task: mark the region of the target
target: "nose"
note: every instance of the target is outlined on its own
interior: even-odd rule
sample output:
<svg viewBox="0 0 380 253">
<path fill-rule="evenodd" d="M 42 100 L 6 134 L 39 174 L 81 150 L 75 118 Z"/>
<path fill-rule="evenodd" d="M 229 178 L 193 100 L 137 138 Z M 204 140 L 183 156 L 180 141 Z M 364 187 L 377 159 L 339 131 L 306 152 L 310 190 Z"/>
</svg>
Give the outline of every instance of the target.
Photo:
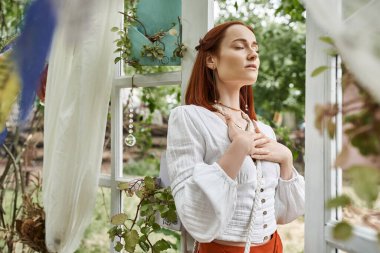
<svg viewBox="0 0 380 253">
<path fill-rule="evenodd" d="M 258 53 L 255 51 L 257 50 L 255 50 L 251 48 L 251 50 L 250 48 L 248 54 L 247 58 L 250 60 L 256 60 L 254 59 L 258 58 Z"/>
</svg>

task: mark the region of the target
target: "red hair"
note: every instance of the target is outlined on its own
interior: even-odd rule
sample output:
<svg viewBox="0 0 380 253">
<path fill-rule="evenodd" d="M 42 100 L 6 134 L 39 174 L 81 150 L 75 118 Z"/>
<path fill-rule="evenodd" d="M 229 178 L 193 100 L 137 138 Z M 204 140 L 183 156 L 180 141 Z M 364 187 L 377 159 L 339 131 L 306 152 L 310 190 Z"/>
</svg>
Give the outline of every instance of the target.
<svg viewBox="0 0 380 253">
<path fill-rule="evenodd" d="M 253 31 L 253 29 L 249 26 L 240 21 L 230 21 L 217 26 L 216 26 L 207 32 L 203 39 L 200 39 L 199 44 L 196 48 L 198 51 L 189 81 L 185 97 L 185 104 L 193 104 L 204 107 L 212 111 L 216 111 L 217 110 L 213 107 L 214 101 L 219 99 L 219 93 L 215 85 L 213 74 L 213 70 L 207 67 L 206 63 L 206 59 L 209 54 L 216 54 L 218 51 L 222 40 L 227 29 L 228 28 L 233 25 L 242 25 Z M 257 119 L 254 107 L 253 92 L 252 85 L 242 86 L 240 90 L 240 109 L 245 111 L 245 105 L 248 105 L 248 114 L 251 119 L 257 120 Z"/>
</svg>

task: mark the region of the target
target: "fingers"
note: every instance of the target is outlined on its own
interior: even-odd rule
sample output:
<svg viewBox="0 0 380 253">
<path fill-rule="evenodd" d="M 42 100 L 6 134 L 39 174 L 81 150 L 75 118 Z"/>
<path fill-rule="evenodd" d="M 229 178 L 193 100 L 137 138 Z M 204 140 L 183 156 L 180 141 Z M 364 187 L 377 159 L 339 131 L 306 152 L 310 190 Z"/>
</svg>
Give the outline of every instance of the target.
<svg viewBox="0 0 380 253">
<path fill-rule="evenodd" d="M 255 154 L 250 156 L 252 157 L 250 158 L 261 160 L 270 160 L 266 157 L 268 157 L 268 155 Z"/>
<path fill-rule="evenodd" d="M 265 138 L 270 140 L 266 135 L 260 132 L 261 133 L 254 133 L 254 139 L 256 140 L 260 139 Z"/>
<path fill-rule="evenodd" d="M 260 147 L 270 142 L 271 140 L 269 138 L 265 137 L 264 138 L 256 139 L 254 141 L 254 146 L 256 147 Z"/>
<path fill-rule="evenodd" d="M 267 155 L 269 154 L 269 150 L 265 148 L 255 148 L 254 153 L 250 154 L 253 155 Z"/>
</svg>

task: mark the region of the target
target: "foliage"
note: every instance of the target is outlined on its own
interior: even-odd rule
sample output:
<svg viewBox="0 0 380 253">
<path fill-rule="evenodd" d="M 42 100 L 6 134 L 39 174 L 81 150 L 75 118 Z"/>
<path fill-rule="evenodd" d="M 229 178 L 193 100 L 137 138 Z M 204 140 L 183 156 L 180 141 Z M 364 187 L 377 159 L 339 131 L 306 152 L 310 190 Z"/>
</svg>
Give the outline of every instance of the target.
<svg viewBox="0 0 380 253">
<path fill-rule="evenodd" d="M 281 14 L 281 16 L 288 16 L 289 18 L 289 22 L 300 22 L 304 23 L 305 21 L 305 9 L 304 7 L 299 0 L 281 0 L 279 7 L 277 8 L 275 13 L 277 14 Z"/>
<path fill-rule="evenodd" d="M 160 162 L 153 154 L 149 154 L 144 156 L 144 159 L 139 160 L 130 162 L 124 167 L 123 171 L 124 175 L 146 176 L 156 176 L 159 174 Z"/>
<path fill-rule="evenodd" d="M 356 148 L 363 156 L 380 159 L 380 117 L 375 116 L 380 114 L 380 104 L 374 100 L 372 96 L 365 90 L 346 67 L 343 62 L 342 67 L 343 71 L 342 84 L 343 94 L 349 90 L 355 90 L 356 96 L 347 101 L 343 101 L 342 105 L 334 104 L 327 104 L 317 105 L 315 109 L 316 113 L 315 126 L 320 132 L 327 131 L 330 138 L 334 138 L 336 129 L 336 116 L 341 112 L 343 119 L 343 125 L 344 133 L 347 137 L 351 146 Z M 355 164 L 346 169 L 346 173 L 357 196 L 364 202 L 367 207 L 372 208 L 379 195 L 380 183 L 380 171 L 378 167 L 377 168 L 367 164 Z M 352 232 L 352 226 L 349 222 L 342 220 L 334 227 L 333 234 L 336 239 L 349 239 Z M 343 195 L 330 200 L 327 205 L 328 208 L 345 207 L 352 210 L 355 203 L 350 197 Z M 337 157 L 335 165 L 340 168 L 342 164 L 349 157 L 348 148 L 346 145 Z M 380 234 L 380 228 L 376 223 L 371 221 L 371 215 L 379 215 L 375 213 L 374 214 L 362 215 L 362 221 L 367 225 L 375 229 Z M 327 53 L 338 58 L 338 49 L 336 48 L 332 39 L 328 37 L 322 37 L 321 40 L 333 47 Z M 326 66 L 320 66 L 313 71 L 312 75 L 315 76 L 330 68 Z"/>
<path fill-rule="evenodd" d="M 151 177 L 145 177 L 144 179 L 140 179 L 129 183 L 119 183 L 119 189 L 123 191 L 129 197 L 136 195 L 140 200 L 134 217 L 129 217 L 124 213 L 122 213 L 115 215 L 111 218 L 111 222 L 114 226 L 109 231 L 109 236 L 115 243 L 114 247 L 117 252 L 120 252 L 123 248 L 128 252 L 135 252 L 137 244 L 144 252 L 149 252 L 156 253 L 161 252 L 170 248 L 176 248 L 177 246 L 162 238 L 153 244 L 150 238 L 151 233 L 160 232 L 161 226 L 156 221 L 157 212 L 164 219 L 171 223 L 177 223 L 177 217 L 175 207 L 174 200 L 171 194 L 170 188 L 160 188 L 157 182 Z"/>
<path fill-rule="evenodd" d="M 20 32 L 21 23 L 23 15 L 25 8 L 30 1 L 31 0 L 20 0 L 16 1 L 12 0 L 2 0 L 0 3 L 0 40 L 7 39 L 13 37 Z M 0 41 L 0 47 L 2 46 Z"/>
</svg>

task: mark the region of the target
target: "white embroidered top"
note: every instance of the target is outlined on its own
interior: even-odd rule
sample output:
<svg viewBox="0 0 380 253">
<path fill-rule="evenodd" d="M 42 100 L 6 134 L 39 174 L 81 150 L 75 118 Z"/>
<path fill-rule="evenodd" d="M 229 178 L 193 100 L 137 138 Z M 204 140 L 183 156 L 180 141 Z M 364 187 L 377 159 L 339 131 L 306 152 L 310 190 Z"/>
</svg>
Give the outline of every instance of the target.
<svg viewBox="0 0 380 253">
<path fill-rule="evenodd" d="M 238 242 L 246 242 L 250 215 L 254 201 L 257 182 L 256 175 L 256 166 L 248 155 L 244 161 L 235 181 L 227 175 L 217 162 L 231 143 L 228 136 L 228 128 L 224 121 L 214 113 L 205 108 L 194 105 L 186 105 L 177 107 L 170 112 L 166 156 L 171 187 L 179 217 L 186 230 L 199 242 L 209 242 L 215 239 Z M 260 205 L 255 215 L 254 231 L 251 236 L 251 243 L 261 243 L 277 230 L 277 224 L 285 224 L 304 214 L 304 179 L 293 167 L 293 177 L 289 180 L 281 180 L 280 175 L 280 164 L 262 160 L 263 186 L 260 190 Z M 276 138 L 273 129 L 269 126 L 260 122 L 256 122 L 262 133 L 273 139 Z"/>
</svg>

